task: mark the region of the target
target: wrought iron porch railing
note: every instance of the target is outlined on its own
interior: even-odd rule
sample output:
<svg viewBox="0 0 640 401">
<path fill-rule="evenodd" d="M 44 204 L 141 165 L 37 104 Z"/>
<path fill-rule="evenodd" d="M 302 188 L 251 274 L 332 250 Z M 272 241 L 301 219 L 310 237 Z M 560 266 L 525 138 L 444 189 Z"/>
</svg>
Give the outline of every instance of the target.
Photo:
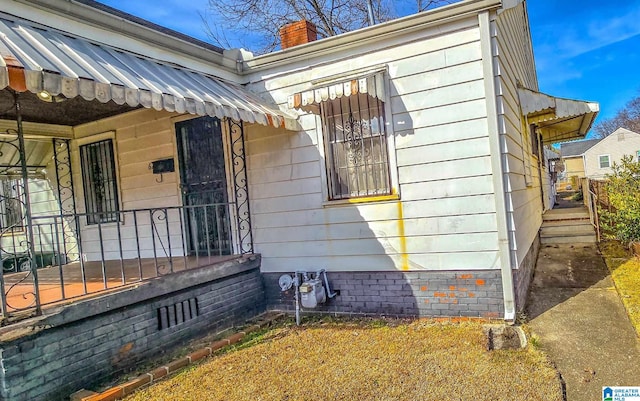
<svg viewBox="0 0 640 401">
<path fill-rule="evenodd" d="M 101 213 L 74 213 L 32 217 L 31 230 L 16 230 L 0 235 L 0 255 L 4 272 L 0 276 L 2 317 L 6 318 L 19 312 L 32 310 L 39 312 L 43 306 L 116 288 L 191 268 L 210 265 L 233 255 L 253 253 L 250 225 L 246 224 L 247 216 L 238 216 L 241 211 L 234 202 L 203 205 L 126 210 Z M 31 231 L 33 241 L 29 247 L 26 231 Z"/>
</svg>

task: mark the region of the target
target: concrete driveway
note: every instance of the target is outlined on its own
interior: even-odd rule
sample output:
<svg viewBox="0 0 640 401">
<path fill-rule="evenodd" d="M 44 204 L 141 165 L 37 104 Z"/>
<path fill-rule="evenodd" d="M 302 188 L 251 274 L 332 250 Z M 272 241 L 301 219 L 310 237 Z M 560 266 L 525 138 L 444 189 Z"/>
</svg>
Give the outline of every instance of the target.
<svg viewBox="0 0 640 401">
<path fill-rule="evenodd" d="M 602 401 L 602 386 L 640 386 L 640 343 L 622 305 L 602 257 L 594 244 L 557 245 L 543 245 L 540 251 L 526 311 L 532 331 L 539 336 L 541 345 L 555 363 L 565 382 L 568 401 Z"/>
</svg>

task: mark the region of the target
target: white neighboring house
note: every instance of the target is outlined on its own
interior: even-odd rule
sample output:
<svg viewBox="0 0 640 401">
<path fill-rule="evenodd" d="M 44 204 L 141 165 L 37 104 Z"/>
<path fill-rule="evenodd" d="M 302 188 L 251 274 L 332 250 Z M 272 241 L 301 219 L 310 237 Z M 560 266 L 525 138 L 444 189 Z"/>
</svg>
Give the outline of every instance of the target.
<svg viewBox="0 0 640 401">
<path fill-rule="evenodd" d="M 612 173 L 612 167 L 613 163 L 618 163 L 622 160 L 623 156 L 631 156 L 635 162 L 639 161 L 640 151 L 640 134 L 623 128 L 618 129 L 585 151 L 583 156 L 585 176 L 592 179 L 604 179 L 606 175 Z"/>
</svg>

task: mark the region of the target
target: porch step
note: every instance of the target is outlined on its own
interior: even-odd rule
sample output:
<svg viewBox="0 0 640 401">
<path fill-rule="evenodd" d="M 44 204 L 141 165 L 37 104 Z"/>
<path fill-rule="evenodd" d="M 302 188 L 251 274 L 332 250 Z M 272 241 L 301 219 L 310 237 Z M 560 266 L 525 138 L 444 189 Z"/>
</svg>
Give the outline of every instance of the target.
<svg viewBox="0 0 640 401">
<path fill-rule="evenodd" d="M 541 244 L 560 244 L 591 243 L 596 243 L 597 241 L 595 233 L 590 235 L 583 235 L 563 236 L 541 237 Z"/>
<path fill-rule="evenodd" d="M 551 222 L 543 222 L 541 229 L 541 237 L 561 236 L 584 235 L 588 235 L 594 233 L 594 229 L 589 220 L 571 220 L 573 221 Z"/>
<path fill-rule="evenodd" d="M 541 244 L 564 244 L 587 243 L 597 243 L 595 231 L 590 221 L 589 213 L 587 207 L 576 207 L 574 208 L 553 209 L 544 213 L 543 218 L 543 223 L 540 232 Z"/>
<path fill-rule="evenodd" d="M 543 221 L 548 222 L 554 221 L 573 220 L 590 220 L 588 209 L 584 208 L 568 208 L 566 209 L 553 209 L 548 211 L 544 213 L 543 217 Z"/>
</svg>

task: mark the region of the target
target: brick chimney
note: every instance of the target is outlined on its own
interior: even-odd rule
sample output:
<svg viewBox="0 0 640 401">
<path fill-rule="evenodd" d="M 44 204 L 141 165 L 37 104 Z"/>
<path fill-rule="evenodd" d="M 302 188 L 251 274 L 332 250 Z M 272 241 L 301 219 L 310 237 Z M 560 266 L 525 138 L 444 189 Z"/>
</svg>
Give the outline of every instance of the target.
<svg viewBox="0 0 640 401">
<path fill-rule="evenodd" d="M 281 40 L 281 48 L 285 49 L 302 44 L 308 43 L 317 40 L 317 31 L 316 27 L 312 22 L 305 20 L 295 22 L 284 25 L 279 31 Z"/>
</svg>

